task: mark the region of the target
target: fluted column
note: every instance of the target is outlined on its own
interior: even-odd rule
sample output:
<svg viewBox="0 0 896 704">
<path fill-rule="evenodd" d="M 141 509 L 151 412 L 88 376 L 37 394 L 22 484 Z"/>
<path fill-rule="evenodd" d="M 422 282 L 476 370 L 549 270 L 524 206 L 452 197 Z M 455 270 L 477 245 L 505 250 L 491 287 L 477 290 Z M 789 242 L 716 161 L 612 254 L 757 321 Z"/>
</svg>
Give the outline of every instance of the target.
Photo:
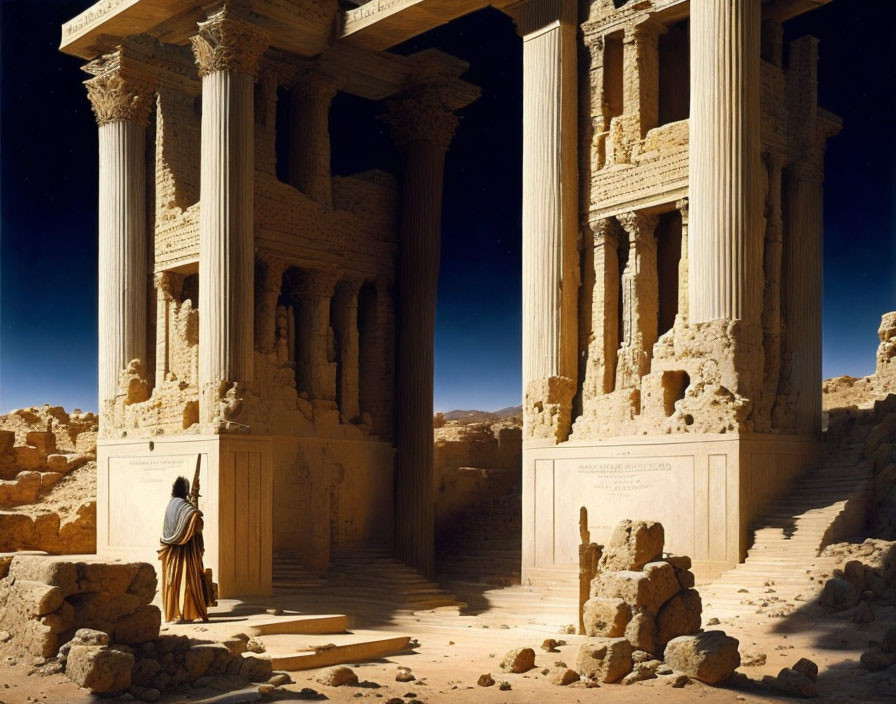
<svg viewBox="0 0 896 704">
<path fill-rule="evenodd" d="M 618 313 L 620 286 L 617 225 L 611 218 L 605 218 L 592 223 L 594 235 L 593 246 L 594 287 L 592 297 L 592 341 L 589 352 L 585 386 L 590 397 L 611 392 L 614 388 L 617 356 L 619 344 Z"/>
<path fill-rule="evenodd" d="M 275 257 L 264 255 L 259 257 L 262 265 L 261 275 L 256 283 L 256 308 L 254 316 L 255 347 L 261 352 L 269 352 L 274 349 L 277 339 L 277 304 L 282 288 L 282 280 L 286 265 L 284 261 Z"/>
<path fill-rule="evenodd" d="M 398 334 L 395 383 L 395 404 L 397 461 L 395 485 L 395 546 L 397 556 L 428 576 L 433 576 L 433 397 L 435 308 L 439 269 L 442 197 L 445 155 L 457 124 L 457 118 L 435 91 L 424 90 L 389 104 L 386 119 L 391 126 L 402 157 L 401 214 L 399 223 L 398 310 Z"/>
<path fill-rule="evenodd" d="M 85 82 L 99 130 L 99 209 L 98 370 L 98 391 L 101 422 L 109 422 L 105 408 L 115 397 L 120 373 L 132 359 L 147 360 L 147 293 L 150 273 L 147 257 L 146 224 L 146 180 L 145 136 L 153 91 L 148 83 L 122 75 L 121 71 L 114 69 L 100 74 Z"/>
<path fill-rule="evenodd" d="M 617 219 L 628 234 L 629 242 L 629 252 L 627 264 L 621 278 L 623 338 L 619 353 L 616 382 L 617 389 L 638 387 L 641 377 L 649 372 L 653 349 L 658 336 L 658 311 L 659 305 L 656 243 L 655 236 L 657 217 L 636 211 L 618 215 Z"/>
<path fill-rule="evenodd" d="M 523 241 L 522 356 L 524 401 L 524 436 L 557 442 L 566 440 L 570 429 L 572 400 L 578 383 L 578 331 L 577 300 L 579 280 L 577 242 L 578 219 L 577 126 L 577 3 L 573 0 L 529 0 L 509 7 L 523 40 L 523 194 L 522 237 Z"/>
<path fill-rule="evenodd" d="M 329 270 L 301 272 L 291 285 L 291 295 L 294 303 L 295 313 L 301 333 L 295 336 L 295 355 L 297 391 L 306 392 L 314 399 L 330 401 L 336 401 L 336 363 L 331 358 L 331 337 L 330 318 L 331 302 L 337 277 L 336 272 Z"/>
<path fill-rule="evenodd" d="M 202 422 L 215 423 L 218 412 L 218 400 L 233 385 L 251 381 L 253 372 L 254 312 L 254 81 L 259 59 L 266 46 L 266 38 L 256 27 L 225 8 L 199 24 L 199 33 L 191 39 L 202 82 L 201 156 L 199 238 L 199 298 L 201 305 L 199 341 L 200 417 Z"/>
<path fill-rule="evenodd" d="M 350 279 L 344 279 L 337 284 L 332 305 L 334 334 L 336 339 L 338 359 L 337 388 L 337 398 L 343 418 L 349 421 L 354 421 L 360 419 L 359 400 L 359 341 L 358 318 L 358 297 L 361 281 Z"/>
<path fill-rule="evenodd" d="M 762 241 L 759 185 L 760 153 L 759 69 L 761 0 L 701 0 L 691 4 L 690 148 L 689 313 L 692 323 L 740 319 L 758 327 L 762 289 Z"/>
<path fill-rule="evenodd" d="M 332 208 L 332 180 L 330 162 L 329 110 L 337 89 L 335 80 L 321 73 L 307 71 L 302 73 L 292 87 L 290 107 L 291 127 L 289 134 L 289 183 L 327 209 Z"/>
<path fill-rule="evenodd" d="M 688 250 L 689 228 L 689 202 L 686 197 L 676 202 L 676 208 L 679 212 L 681 217 L 681 241 L 678 271 L 678 318 L 687 323 L 689 306 L 688 291 L 689 267 Z"/>
</svg>

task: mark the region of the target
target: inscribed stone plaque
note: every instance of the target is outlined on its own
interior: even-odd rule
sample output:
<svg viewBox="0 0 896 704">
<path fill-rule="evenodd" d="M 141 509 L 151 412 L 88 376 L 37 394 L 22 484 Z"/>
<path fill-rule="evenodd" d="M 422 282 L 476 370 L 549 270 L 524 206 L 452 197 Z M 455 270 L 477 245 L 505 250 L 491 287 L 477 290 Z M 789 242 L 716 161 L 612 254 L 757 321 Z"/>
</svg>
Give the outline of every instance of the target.
<svg viewBox="0 0 896 704">
<path fill-rule="evenodd" d="M 559 564 L 576 562 L 579 539 L 578 524 L 579 507 L 587 507 L 592 541 L 604 544 L 608 541 L 616 525 L 624 519 L 661 521 L 666 529 L 666 550 L 682 553 L 693 544 L 693 456 L 668 456 L 639 458 L 627 457 L 599 457 L 556 460 L 556 474 L 557 486 L 555 490 L 556 552 Z"/>
<path fill-rule="evenodd" d="M 197 455 L 193 454 L 138 457 L 110 457 L 107 466 L 109 548 L 158 548 L 165 510 L 170 499 L 172 485 L 177 476 L 185 476 L 191 483 L 195 473 Z M 202 454 L 200 477 L 201 494 L 208 489 L 208 455 Z"/>
</svg>

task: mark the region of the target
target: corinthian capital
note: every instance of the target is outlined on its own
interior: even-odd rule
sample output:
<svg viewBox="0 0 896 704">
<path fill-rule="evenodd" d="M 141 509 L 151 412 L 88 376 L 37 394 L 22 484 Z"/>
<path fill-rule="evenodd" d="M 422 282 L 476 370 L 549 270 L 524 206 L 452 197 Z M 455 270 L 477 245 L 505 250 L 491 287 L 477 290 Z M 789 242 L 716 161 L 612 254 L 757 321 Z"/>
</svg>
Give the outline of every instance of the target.
<svg viewBox="0 0 896 704">
<path fill-rule="evenodd" d="M 120 70 L 114 70 L 98 75 L 84 82 L 98 126 L 117 121 L 131 121 L 143 126 L 147 124 L 152 102 L 153 91 L 151 83 L 122 75 Z"/>
<path fill-rule="evenodd" d="M 220 71 L 245 73 L 253 76 L 257 74 L 261 56 L 268 46 L 268 36 L 264 31 L 255 25 L 236 16 L 229 9 L 225 8 L 210 16 L 207 21 L 198 23 L 199 32 L 191 40 L 194 56 L 201 76 Z"/>
<path fill-rule="evenodd" d="M 405 96 L 388 102 L 383 120 L 392 128 L 393 137 L 399 148 L 404 148 L 416 142 L 429 142 L 443 151 L 447 150 L 459 122 L 449 103 L 436 87 L 427 87 Z"/>
<path fill-rule="evenodd" d="M 648 214 L 642 211 L 631 211 L 618 214 L 616 218 L 619 223 L 628 234 L 630 238 L 630 243 L 632 247 L 636 241 L 652 241 L 653 237 L 658 221 L 657 216 Z"/>
</svg>

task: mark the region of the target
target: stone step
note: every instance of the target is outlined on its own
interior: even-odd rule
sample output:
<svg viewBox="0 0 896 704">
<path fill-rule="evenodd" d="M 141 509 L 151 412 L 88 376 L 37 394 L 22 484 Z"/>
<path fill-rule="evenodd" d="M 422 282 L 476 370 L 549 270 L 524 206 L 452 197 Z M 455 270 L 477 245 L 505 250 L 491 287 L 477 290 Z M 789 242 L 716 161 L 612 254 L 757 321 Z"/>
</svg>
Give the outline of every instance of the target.
<svg viewBox="0 0 896 704">
<path fill-rule="evenodd" d="M 299 615 L 286 615 L 282 617 L 253 622 L 246 630 L 247 634 L 253 636 L 261 636 L 277 634 L 331 634 L 342 633 L 348 630 L 349 624 L 349 616 L 341 614 L 315 615 L 311 616 Z"/>
<path fill-rule="evenodd" d="M 374 660 L 407 650 L 410 640 L 409 636 L 385 636 L 381 633 L 357 631 L 347 636 L 330 638 L 314 645 L 296 642 L 294 637 L 274 636 L 262 638 L 275 670 L 295 671 Z"/>
</svg>

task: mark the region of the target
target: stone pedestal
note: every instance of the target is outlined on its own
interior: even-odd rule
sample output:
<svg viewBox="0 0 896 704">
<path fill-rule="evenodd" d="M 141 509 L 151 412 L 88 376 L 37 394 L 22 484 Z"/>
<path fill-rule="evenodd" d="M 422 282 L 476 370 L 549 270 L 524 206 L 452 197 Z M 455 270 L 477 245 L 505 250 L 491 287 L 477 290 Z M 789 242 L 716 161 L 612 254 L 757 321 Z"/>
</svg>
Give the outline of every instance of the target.
<svg viewBox="0 0 896 704">
<path fill-rule="evenodd" d="M 179 475 L 193 481 L 198 460 L 200 468 L 200 508 L 204 513 L 205 566 L 212 568 L 222 598 L 269 594 L 271 589 L 272 547 L 271 519 L 272 493 L 272 459 L 270 438 L 254 436 L 197 435 L 185 437 L 161 436 L 153 440 L 100 440 L 97 450 L 97 554 L 104 557 L 147 562 L 160 569 L 157 554 L 161 529 L 173 482 Z"/>
<path fill-rule="evenodd" d="M 122 76 L 119 70 L 102 71 L 85 83 L 99 127 L 99 249 L 98 326 L 103 336 L 98 349 L 98 391 L 101 422 L 107 421 L 105 410 L 116 394 L 120 374 L 132 359 L 147 362 L 147 295 L 150 281 L 147 257 L 146 222 L 146 173 L 145 136 L 152 96 L 149 83 Z"/>
<path fill-rule="evenodd" d="M 233 384 L 252 380 L 253 367 L 254 293 L 254 129 L 254 81 L 259 59 L 266 46 L 264 35 L 255 27 L 224 8 L 199 25 L 199 34 L 191 40 L 202 80 L 201 171 L 200 181 L 199 266 L 200 331 L 199 336 L 200 422 L 213 423 L 218 420 L 218 401 Z"/>
<path fill-rule="evenodd" d="M 681 434 L 658 437 L 620 437 L 597 442 L 569 442 L 557 447 L 526 448 L 523 471 L 523 581 L 548 581 L 557 570 L 568 571 L 570 578 L 578 568 L 579 514 L 582 506 L 588 510 L 590 539 L 605 545 L 618 522 L 624 519 L 660 521 L 664 526 L 668 551 L 693 557 L 695 572 L 702 577 L 713 577 L 743 561 L 750 543 L 748 527 L 752 518 L 773 498 L 782 494 L 817 458 L 818 444 L 810 437 L 777 435 Z"/>
</svg>

